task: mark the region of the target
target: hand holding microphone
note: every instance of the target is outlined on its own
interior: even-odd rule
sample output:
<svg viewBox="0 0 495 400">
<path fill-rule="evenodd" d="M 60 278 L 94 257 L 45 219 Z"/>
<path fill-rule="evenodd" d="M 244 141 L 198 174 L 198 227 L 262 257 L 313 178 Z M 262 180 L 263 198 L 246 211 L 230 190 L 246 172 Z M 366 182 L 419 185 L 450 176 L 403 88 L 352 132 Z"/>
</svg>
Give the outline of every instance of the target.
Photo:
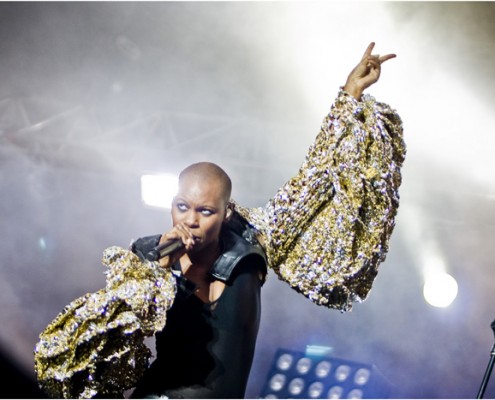
<svg viewBox="0 0 495 400">
<path fill-rule="evenodd" d="M 192 249 L 194 245 L 199 239 L 193 235 L 188 226 L 181 223 L 175 226 L 172 230 L 161 237 L 160 243 L 145 255 L 146 259 L 153 261 L 160 261 L 160 265 L 163 267 L 168 267 L 178 260 L 185 252 Z M 169 256 L 169 259 L 164 259 Z"/>
<path fill-rule="evenodd" d="M 146 254 L 146 258 L 150 261 L 157 261 L 164 257 L 169 255 L 175 251 L 181 249 L 185 247 L 184 243 L 179 239 L 171 239 L 163 242 L 158 245 L 152 250 Z"/>
</svg>

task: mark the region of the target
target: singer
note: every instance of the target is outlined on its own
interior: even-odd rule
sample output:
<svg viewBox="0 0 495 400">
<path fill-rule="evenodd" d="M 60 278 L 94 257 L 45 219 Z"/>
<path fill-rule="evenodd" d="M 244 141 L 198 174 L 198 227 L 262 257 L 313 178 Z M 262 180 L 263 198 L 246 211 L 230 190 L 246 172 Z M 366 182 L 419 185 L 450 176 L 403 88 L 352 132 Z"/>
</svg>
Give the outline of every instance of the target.
<svg viewBox="0 0 495 400">
<path fill-rule="evenodd" d="M 230 202 L 231 182 L 226 173 L 215 164 L 203 162 L 188 166 L 179 176 L 179 190 L 173 201 L 172 208 L 173 229 L 165 234 L 140 239 L 133 244 L 132 250 L 142 257 L 158 244 L 176 239 L 185 245 L 159 261 L 164 268 L 171 268 L 176 271 L 178 278 L 178 291 L 174 304 L 167 314 L 167 324 L 164 330 L 156 335 L 157 358 L 132 394 L 139 398 L 164 395 L 170 398 L 238 398 L 243 397 L 253 357 L 260 318 L 260 289 L 266 273 L 266 263 L 264 253 L 259 245 L 249 243 L 235 232 L 234 213 Z"/>
<path fill-rule="evenodd" d="M 164 330 L 156 335 L 157 358 L 133 392 L 133 397 L 206 398 L 243 398 L 253 358 L 260 317 L 260 289 L 265 278 L 267 261 L 279 276 L 315 302 L 337 308 L 348 309 L 353 301 L 365 297 L 372 278 L 362 275 L 355 285 L 362 287 L 358 290 L 337 288 L 331 293 L 314 284 L 311 292 L 296 285 L 305 283 L 303 278 L 294 283 L 277 268 L 280 258 L 291 259 L 283 245 L 295 244 L 296 268 L 304 268 L 296 241 L 290 235 L 299 238 L 306 222 L 296 214 L 306 214 L 306 218 L 314 217 L 322 202 L 309 206 L 311 199 L 303 199 L 298 204 L 296 190 L 304 179 L 299 176 L 288 184 L 292 189 L 283 188 L 261 213 L 234 205 L 230 200 L 231 180 L 221 168 L 214 164 L 203 162 L 188 166 L 179 176 L 179 191 L 172 204 L 173 229 L 165 234 L 140 239 L 133 244 L 132 250 L 142 257 L 159 244 L 173 240 L 182 242 L 184 246 L 159 260 L 162 268 L 173 268 L 178 276 L 178 293 L 174 304 L 167 315 L 167 324 Z M 378 80 L 381 64 L 395 55 L 377 56 L 371 55 L 374 44 L 370 44 L 358 66 L 350 74 L 335 106 L 349 120 L 356 117 L 345 111 L 346 106 L 358 107 L 364 89 Z M 315 144 L 309 163 L 321 161 L 323 150 L 333 139 L 320 134 L 321 142 Z M 290 192 L 295 202 L 292 206 L 282 199 Z M 275 231 L 283 232 L 283 239 L 277 243 Z M 311 167 L 306 165 L 299 171 L 306 176 Z M 270 221 L 279 221 L 277 228 L 266 224 Z M 335 239 L 350 232 L 334 234 Z M 308 269 L 305 279 L 311 279 Z M 290 210 L 291 217 L 284 216 Z M 251 244 L 244 238 L 251 238 Z"/>
<path fill-rule="evenodd" d="M 156 334 L 156 359 L 134 386 L 133 398 L 243 398 L 253 358 L 260 320 L 260 290 L 269 269 L 293 288 L 316 304 L 345 311 L 351 309 L 353 302 L 366 299 L 381 262 L 385 257 L 398 205 L 398 190 L 401 179 L 400 169 L 405 156 L 401 121 L 396 112 L 363 91 L 379 80 L 382 64 L 396 55 L 372 55 L 375 43 L 371 43 L 341 89 L 306 158 L 296 175 L 286 183 L 263 208 L 245 208 L 231 200 L 231 180 L 220 166 L 207 162 L 199 162 L 185 168 L 179 176 L 179 188 L 172 205 L 173 228 L 167 232 L 139 239 L 132 244 L 131 251 L 112 249 L 106 259 L 111 268 L 109 287 L 92 296 L 80 299 L 67 307 L 42 335 L 36 351 L 36 362 L 39 380 L 55 396 L 111 397 L 134 385 L 139 376 L 136 358 L 132 359 L 132 348 L 142 344 L 142 324 L 159 319 L 163 322 Z M 95 310 L 105 310 L 91 315 L 92 326 L 98 327 L 98 333 L 79 353 L 70 339 L 84 337 L 89 326 L 81 320 L 81 308 L 90 299 Z M 158 318 L 150 314 L 160 312 L 156 292 L 173 301 L 171 307 Z M 148 253 L 159 251 L 159 264 L 146 260 Z M 125 326 L 125 334 L 118 336 L 118 326 Z M 126 286 L 126 275 L 134 280 Z M 134 302 L 136 311 L 127 305 Z M 72 357 L 65 363 L 65 355 Z M 56 342 L 49 340 L 55 334 Z"/>
</svg>

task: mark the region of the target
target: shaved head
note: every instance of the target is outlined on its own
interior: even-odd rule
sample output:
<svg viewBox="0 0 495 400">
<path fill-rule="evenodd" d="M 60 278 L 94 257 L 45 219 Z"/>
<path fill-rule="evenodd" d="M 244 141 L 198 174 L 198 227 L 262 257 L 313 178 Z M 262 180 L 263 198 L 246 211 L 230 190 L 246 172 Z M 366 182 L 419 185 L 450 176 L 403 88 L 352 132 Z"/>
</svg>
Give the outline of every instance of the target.
<svg viewBox="0 0 495 400">
<path fill-rule="evenodd" d="M 200 180 L 205 183 L 210 183 L 213 185 L 220 185 L 222 197 L 227 205 L 230 201 L 232 185 L 231 180 L 227 173 L 222 168 L 215 164 L 210 162 L 198 162 L 200 163 L 191 164 L 182 171 L 179 176 L 179 186 L 187 180 L 191 178 Z"/>
</svg>

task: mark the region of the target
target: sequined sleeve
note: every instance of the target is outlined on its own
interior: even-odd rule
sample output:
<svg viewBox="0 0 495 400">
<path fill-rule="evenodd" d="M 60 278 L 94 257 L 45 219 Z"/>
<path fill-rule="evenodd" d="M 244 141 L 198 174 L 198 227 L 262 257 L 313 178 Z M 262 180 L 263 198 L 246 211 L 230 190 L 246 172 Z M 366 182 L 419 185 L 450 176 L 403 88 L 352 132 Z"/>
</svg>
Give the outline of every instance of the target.
<svg viewBox="0 0 495 400">
<path fill-rule="evenodd" d="M 353 302 L 365 300 L 378 270 L 378 266 L 385 258 L 399 202 L 398 188 L 401 182 L 400 169 L 405 157 L 405 145 L 403 141 L 401 119 L 388 105 L 378 102 L 372 97 L 365 94 L 359 102 L 341 89 L 335 102 L 326 118 L 298 173 L 281 188 L 264 208 L 247 208 L 236 205 L 236 209 L 257 231 L 260 242 L 265 249 L 270 267 L 284 281 L 317 304 L 346 311 L 351 310 Z"/>
<path fill-rule="evenodd" d="M 175 280 L 170 271 L 162 268 L 156 263 L 141 260 L 131 252 L 115 246 L 105 249 L 103 256 L 103 262 L 108 268 L 106 272 L 106 287 L 94 293 L 89 293 L 71 302 L 47 327 L 40 335 L 40 339 L 35 348 L 35 368 L 40 386 L 51 398 L 82 398 L 122 396 L 123 392 L 134 385 L 147 367 L 151 354 L 144 342 L 145 337 L 150 336 L 165 326 L 167 310 L 171 307 L 176 291 Z"/>
</svg>

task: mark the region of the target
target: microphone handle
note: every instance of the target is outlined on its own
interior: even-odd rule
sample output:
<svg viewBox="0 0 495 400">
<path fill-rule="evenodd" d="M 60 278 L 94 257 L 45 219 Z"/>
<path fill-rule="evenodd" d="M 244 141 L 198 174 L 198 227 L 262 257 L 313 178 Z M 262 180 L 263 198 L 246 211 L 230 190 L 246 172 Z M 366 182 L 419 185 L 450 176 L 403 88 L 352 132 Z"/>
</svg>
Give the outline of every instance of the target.
<svg viewBox="0 0 495 400">
<path fill-rule="evenodd" d="M 179 249 L 183 248 L 185 246 L 181 240 L 169 240 L 157 246 L 152 250 L 146 254 L 146 259 L 150 261 L 157 261 L 162 258 L 170 254 Z"/>
</svg>

